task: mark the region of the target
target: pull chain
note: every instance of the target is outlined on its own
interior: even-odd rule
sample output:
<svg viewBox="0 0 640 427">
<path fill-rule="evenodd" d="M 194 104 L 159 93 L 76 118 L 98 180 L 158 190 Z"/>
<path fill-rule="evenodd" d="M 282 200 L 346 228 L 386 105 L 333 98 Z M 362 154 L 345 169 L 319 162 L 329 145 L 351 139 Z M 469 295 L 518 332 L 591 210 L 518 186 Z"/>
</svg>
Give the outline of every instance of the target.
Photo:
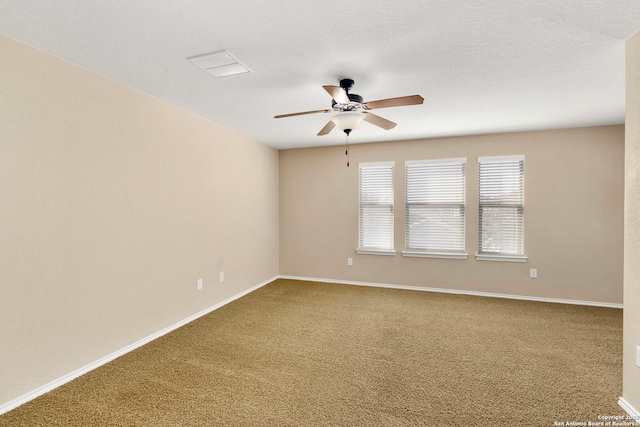
<svg viewBox="0 0 640 427">
<path fill-rule="evenodd" d="M 347 132 L 346 139 L 346 145 L 345 154 L 347 157 L 347 167 L 351 166 L 350 165 L 349 158 L 349 135 Z"/>
</svg>

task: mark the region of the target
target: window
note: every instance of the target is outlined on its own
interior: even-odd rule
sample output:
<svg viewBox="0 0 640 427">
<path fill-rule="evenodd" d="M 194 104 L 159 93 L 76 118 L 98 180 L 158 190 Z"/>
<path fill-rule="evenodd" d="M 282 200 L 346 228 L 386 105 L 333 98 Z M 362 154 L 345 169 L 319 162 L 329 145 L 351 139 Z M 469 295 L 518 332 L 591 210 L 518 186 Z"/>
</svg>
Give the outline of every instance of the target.
<svg viewBox="0 0 640 427">
<path fill-rule="evenodd" d="M 465 246 L 465 174 L 466 158 L 449 159 L 422 161 L 405 161 L 406 175 L 406 249 L 402 254 L 406 256 L 419 256 L 466 259 Z"/>
<path fill-rule="evenodd" d="M 359 163 L 359 247 L 357 252 L 361 254 L 378 254 L 395 255 L 394 246 L 394 162 L 379 162 L 375 163 Z"/>
<path fill-rule="evenodd" d="M 515 261 L 523 262 L 527 260 L 524 255 L 523 232 L 524 197 L 524 156 L 502 156 L 498 157 L 479 157 L 479 251 L 477 259 L 482 260 Z"/>
</svg>

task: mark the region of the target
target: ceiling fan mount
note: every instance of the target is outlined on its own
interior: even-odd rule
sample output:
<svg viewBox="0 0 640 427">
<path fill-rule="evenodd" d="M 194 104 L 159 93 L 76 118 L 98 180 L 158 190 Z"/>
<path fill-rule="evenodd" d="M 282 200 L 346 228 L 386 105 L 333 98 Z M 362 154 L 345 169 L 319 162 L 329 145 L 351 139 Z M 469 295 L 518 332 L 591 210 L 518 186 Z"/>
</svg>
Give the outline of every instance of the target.
<svg viewBox="0 0 640 427">
<path fill-rule="evenodd" d="M 345 79 L 341 79 L 339 83 L 341 88 L 342 88 L 348 93 L 353 87 L 355 83 L 354 80 L 346 78 Z"/>
<path fill-rule="evenodd" d="M 275 116 L 274 118 L 282 118 L 309 114 L 337 112 L 326 125 L 322 128 L 318 134 L 320 136 L 328 134 L 336 125 L 348 135 L 362 119 L 381 128 L 386 130 L 394 128 L 397 124 L 374 114 L 368 110 L 392 107 L 422 104 L 424 100 L 421 95 L 416 95 L 392 98 L 374 101 L 364 102 L 364 98 L 360 95 L 349 93 L 352 89 L 354 85 L 354 80 L 346 78 L 339 81 L 340 86 L 322 86 L 332 96 L 332 104 L 330 109 L 316 110 Z M 359 115 L 354 122 L 354 117 Z"/>
</svg>

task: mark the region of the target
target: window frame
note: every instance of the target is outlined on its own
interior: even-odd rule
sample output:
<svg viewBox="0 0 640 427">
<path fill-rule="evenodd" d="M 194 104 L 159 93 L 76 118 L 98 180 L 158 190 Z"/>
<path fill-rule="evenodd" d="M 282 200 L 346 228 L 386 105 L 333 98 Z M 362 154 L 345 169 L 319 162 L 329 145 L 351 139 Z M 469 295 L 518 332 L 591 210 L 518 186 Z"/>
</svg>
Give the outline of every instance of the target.
<svg viewBox="0 0 640 427">
<path fill-rule="evenodd" d="M 454 259 L 467 259 L 468 255 L 466 251 L 466 169 L 467 157 L 455 158 L 405 161 L 405 248 L 402 252 L 403 256 Z M 412 227 L 411 214 L 412 207 L 416 210 L 425 209 L 425 221 L 427 219 L 429 208 L 458 210 L 461 219 L 456 225 L 462 227 L 456 231 L 457 239 L 447 242 L 436 236 L 435 240 L 441 239 L 441 243 L 459 243 L 458 249 L 447 249 L 443 247 L 410 247 L 410 236 Z M 410 168 L 431 167 L 435 168 L 432 172 L 427 171 L 423 172 L 433 174 L 434 180 L 439 178 L 446 180 L 438 185 L 448 185 L 447 193 L 441 197 L 458 199 L 458 202 L 452 201 L 411 202 L 411 200 L 420 197 L 415 193 L 421 190 L 412 191 L 416 185 L 423 185 L 420 189 L 425 191 L 428 178 L 424 178 L 421 183 L 419 177 L 410 177 Z M 459 177 L 454 175 L 452 180 L 444 174 L 450 174 L 451 171 L 457 173 L 457 168 L 462 169 Z M 440 167 L 442 175 L 438 176 L 435 170 Z M 437 220 L 439 216 L 436 212 L 432 219 Z M 449 171 L 441 168 L 451 166 Z M 422 239 L 429 239 L 425 234 Z M 456 186 L 452 189 L 449 185 Z M 459 178 L 460 182 L 456 182 Z"/>
<path fill-rule="evenodd" d="M 359 175 L 358 182 L 359 186 L 358 233 L 358 247 L 356 251 L 359 254 L 384 255 L 388 255 L 392 256 L 396 255 L 395 246 L 395 235 L 394 231 L 395 225 L 395 193 L 394 189 L 395 181 L 395 161 L 388 161 L 386 162 L 365 162 L 359 163 Z M 368 208 L 373 210 L 378 209 L 390 209 L 390 224 L 387 228 L 387 232 L 391 234 L 387 237 L 392 245 L 388 246 L 365 245 L 366 241 L 371 239 L 371 236 L 367 237 L 362 234 L 366 231 L 363 214 Z M 368 169 L 390 169 L 390 182 L 385 182 L 386 191 L 390 191 L 390 195 L 384 203 L 363 203 L 363 171 Z"/>
<path fill-rule="evenodd" d="M 506 155 L 504 156 L 484 156 L 478 157 L 478 242 L 476 259 L 482 261 L 526 262 L 527 258 L 524 251 L 525 238 L 524 231 L 524 210 L 525 206 L 524 201 L 525 155 Z M 518 177 L 514 177 L 518 180 L 520 194 L 519 195 L 519 203 L 514 201 L 493 203 L 483 203 L 482 191 L 488 191 L 488 188 L 483 189 L 483 174 L 482 163 L 497 163 L 504 162 L 505 164 L 517 162 L 520 163 L 520 172 Z M 512 244 L 519 246 L 519 252 L 495 251 L 489 251 L 483 250 L 483 213 L 487 208 L 498 210 L 515 210 L 517 217 L 515 227 L 517 236 Z"/>
</svg>

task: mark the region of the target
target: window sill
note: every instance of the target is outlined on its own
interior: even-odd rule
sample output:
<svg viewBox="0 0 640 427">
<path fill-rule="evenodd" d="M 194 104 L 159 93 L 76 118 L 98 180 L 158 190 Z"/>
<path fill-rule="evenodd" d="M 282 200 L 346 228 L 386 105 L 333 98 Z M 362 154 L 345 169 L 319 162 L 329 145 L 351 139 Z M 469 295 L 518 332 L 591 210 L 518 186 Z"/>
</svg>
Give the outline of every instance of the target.
<svg viewBox="0 0 640 427">
<path fill-rule="evenodd" d="M 485 254 L 481 255 L 476 255 L 476 259 L 479 261 L 491 261 L 512 262 L 527 262 L 528 257 L 524 256 L 516 256 L 496 255 L 492 255 Z"/>
<path fill-rule="evenodd" d="M 395 256 L 397 251 L 393 250 L 373 249 L 371 249 L 373 248 L 359 248 L 355 251 L 359 254 L 370 255 L 376 255 Z"/>
<path fill-rule="evenodd" d="M 468 259 L 468 254 L 464 253 L 444 253 L 432 252 L 414 251 L 406 250 L 402 252 L 402 256 L 411 257 L 438 258 L 443 259 Z"/>
</svg>

